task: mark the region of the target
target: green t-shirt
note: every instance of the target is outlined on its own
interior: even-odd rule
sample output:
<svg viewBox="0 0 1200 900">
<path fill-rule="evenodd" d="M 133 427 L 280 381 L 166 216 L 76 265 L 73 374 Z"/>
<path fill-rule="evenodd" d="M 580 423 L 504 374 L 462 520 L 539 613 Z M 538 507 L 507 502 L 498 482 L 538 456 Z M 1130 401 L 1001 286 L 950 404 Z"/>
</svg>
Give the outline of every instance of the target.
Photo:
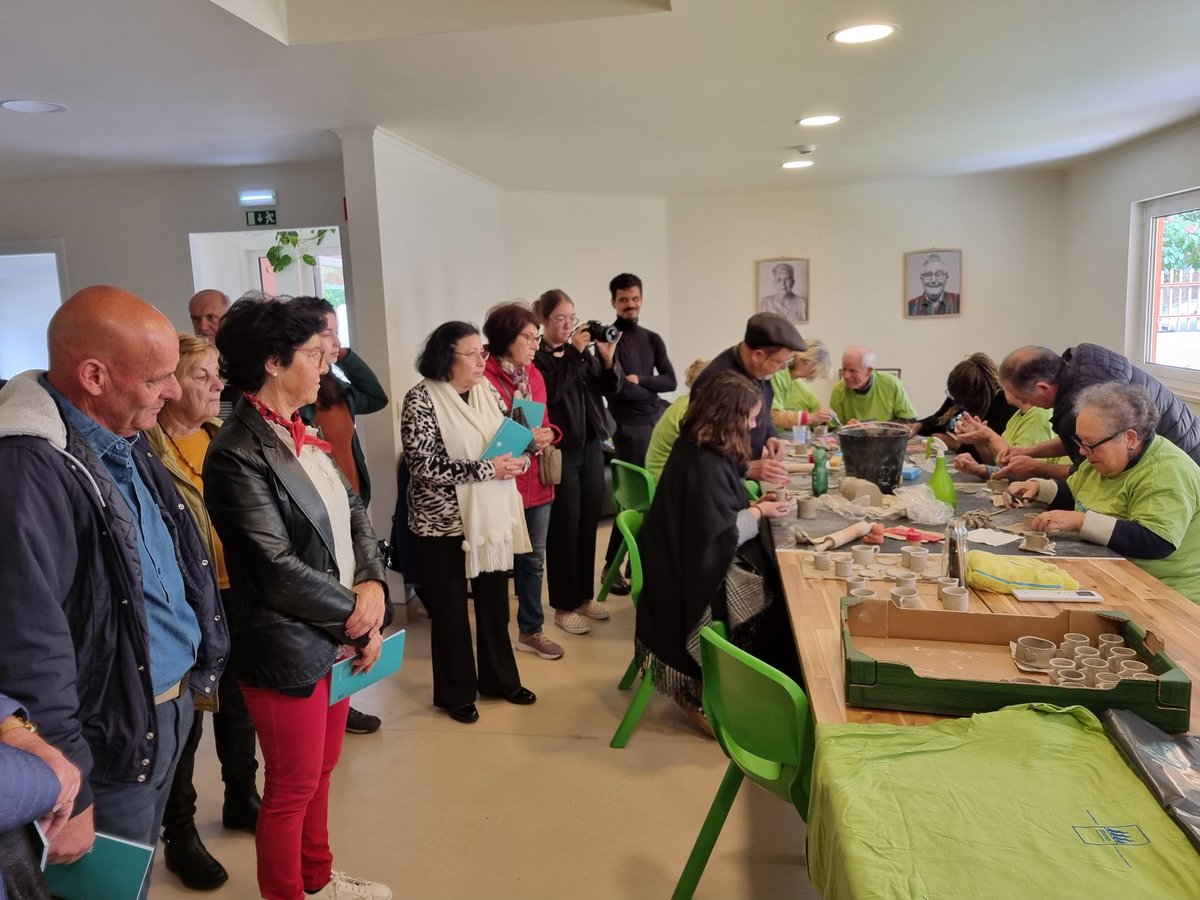
<svg viewBox="0 0 1200 900">
<path fill-rule="evenodd" d="M 645 467 L 657 482 L 680 432 L 680 423 L 688 407 L 689 395 L 684 395 L 673 401 L 660 417 L 653 430 L 648 446 L 645 459 Z"/>
<path fill-rule="evenodd" d="M 843 423 L 855 420 L 863 422 L 876 421 L 915 420 L 916 413 L 900 380 L 891 374 L 875 370 L 870 388 L 864 395 L 847 388 L 844 381 L 839 380 L 832 390 L 830 406 Z"/>
<path fill-rule="evenodd" d="M 818 412 L 821 407 L 820 402 L 815 394 L 804 380 L 796 380 L 792 378 L 788 370 L 784 369 L 773 376 L 771 380 L 774 393 L 772 409 L 795 411 Z"/>
<path fill-rule="evenodd" d="M 1039 407 L 1031 407 L 1023 412 L 1019 410 L 1012 415 L 1002 435 L 1004 441 L 1012 447 L 1030 447 L 1046 441 L 1052 440 L 1055 436 L 1051 423 L 1051 410 Z M 1063 456 L 1045 460 L 1047 462 L 1056 464 L 1071 465 L 1070 457 Z"/>
<path fill-rule="evenodd" d="M 1195 602 L 1200 603 L 1200 466 L 1166 438 L 1156 436 L 1138 464 L 1114 477 L 1104 477 L 1086 460 L 1067 480 L 1079 511 L 1093 511 L 1140 524 L 1176 547 L 1175 552 L 1163 559 L 1130 559 L 1138 566 Z"/>
</svg>

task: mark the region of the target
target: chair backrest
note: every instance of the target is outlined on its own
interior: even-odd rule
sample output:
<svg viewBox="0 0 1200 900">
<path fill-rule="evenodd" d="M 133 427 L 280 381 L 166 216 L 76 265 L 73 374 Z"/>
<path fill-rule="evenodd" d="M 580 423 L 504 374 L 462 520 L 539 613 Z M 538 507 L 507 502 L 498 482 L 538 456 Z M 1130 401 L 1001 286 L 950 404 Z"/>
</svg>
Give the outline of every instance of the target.
<svg viewBox="0 0 1200 900">
<path fill-rule="evenodd" d="M 632 602 L 636 607 L 642 589 L 643 581 L 643 572 L 637 540 L 644 518 L 644 512 L 632 509 L 620 511 L 616 518 L 616 524 L 625 542 L 630 568 L 630 594 Z"/>
<path fill-rule="evenodd" d="M 728 757 L 753 781 L 773 793 L 792 802 L 803 817 L 807 816 L 810 779 L 814 748 L 814 731 L 807 698 L 799 686 L 786 675 L 732 644 L 711 628 L 705 627 L 700 632 L 704 707 L 717 739 Z"/>
<path fill-rule="evenodd" d="M 612 459 L 611 466 L 614 502 L 618 511 L 631 510 L 646 512 L 649 508 L 655 492 L 655 480 L 646 469 L 619 459 Z"/>
<path fill-rule="evenodd" d="M 756 481 L 746 480 L 744 483 L 745 488 L 751 502 L 754 502 L 760 499 L 762 493 L 760 484 Z"/>
</svg>

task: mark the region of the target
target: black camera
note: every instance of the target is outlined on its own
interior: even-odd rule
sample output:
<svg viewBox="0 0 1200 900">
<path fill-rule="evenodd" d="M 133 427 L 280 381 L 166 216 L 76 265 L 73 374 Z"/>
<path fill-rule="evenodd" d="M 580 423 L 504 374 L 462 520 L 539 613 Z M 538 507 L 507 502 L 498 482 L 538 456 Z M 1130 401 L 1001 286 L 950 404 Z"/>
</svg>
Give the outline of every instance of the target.
<svg viewBox="0 0 1200 900">
<path fill-rule="evenodd" d="M 601 343 L 611 343 L 616 341 L 619 336 L 619 329 L 614 325 L 606 325 L 597 320 L 589 320 L 581 325 L 581 330 L 586 331 L 594 342 Z"/>
</svg>

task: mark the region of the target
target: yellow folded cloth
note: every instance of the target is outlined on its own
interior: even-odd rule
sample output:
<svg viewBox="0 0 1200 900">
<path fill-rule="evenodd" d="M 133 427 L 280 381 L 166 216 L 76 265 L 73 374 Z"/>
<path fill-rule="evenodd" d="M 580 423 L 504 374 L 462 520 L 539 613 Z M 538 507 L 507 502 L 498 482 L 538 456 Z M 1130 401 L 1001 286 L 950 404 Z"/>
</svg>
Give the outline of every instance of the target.
<svg viewBox="0 0 1200 900">
<path fill-rule="evenodd" d="M 1075 590 L 1080 587 L 1079 583 L 1064 570 L 1042 559 L 1012 556 L 1003 556 L 980 550 L 971 550 L 968 554 L 968 582 L 971 587 L 1002 593 L 1012 593 L 1014 589 L 1052 589 Z"/>
</svg>

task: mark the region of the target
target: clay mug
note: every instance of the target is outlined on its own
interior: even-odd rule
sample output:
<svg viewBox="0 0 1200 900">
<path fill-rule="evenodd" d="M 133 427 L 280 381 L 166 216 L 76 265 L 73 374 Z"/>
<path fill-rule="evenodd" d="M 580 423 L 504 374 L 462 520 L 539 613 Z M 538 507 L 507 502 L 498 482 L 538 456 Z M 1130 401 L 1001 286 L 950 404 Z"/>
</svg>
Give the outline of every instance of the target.
<svg viewBox="0 0 1200 900">
<path fill-rule="evenodd" d="M 798 517 L 801 519 L 815 519 L 817 514 L 817 503 L 815 499 L 809 498 L 803 498 L 798 501 Z"/>
<path fill-rule="evenodd" d="M 829 571 L 832 567 L 832 557 L 830 551 L 816 551 L 813 555 L 814 569 L 821 571 Z"/>
<path fill-rule="evenodd" d="M 1068 657 L 1073 656 L 1073 651 L 1075 647 L 1082 646 L 1090 646 L 1090 640 L 1087 635 L 1079 633 L 1064 633 L 1063 646 L 1071 648 L 1064 654 Z"/>
<path fill-rule="evenodd" d="M 908 568 L 914 572 L 919 573 L 924 571 L 928 560 L 929 552 L 926 548 L 914 548 L 908 552 Z"/>
<path fill-rule="evenodd" d="M 1046 668 L 1057 649 L 1057 645 L 1051 641 L 1037 636 L 1024 636 L 1017 639 L 1016 658 L 1018 662 L 1031 666 L 1041 668 Z"/>
<path fill-rule="evenodd" d="M 1119 684 L 1122 678 L 1118 675 L 1110 672 L 1101 672 L 1096 675 L 1094 686 L 1098 689 L 1103 690 L 1110 690 L 1115 689 Z"/>
<path fill-rule="evenodd" d="M 852 558 L 855 565 L 868 566 L 873 564 L 877 553 L 877 547 L 865 544 L 856 544 L 851 549 Z"/>
<path fill-rule="evenodd" d="M 1137 659 L 1137 652 L 1131 648 L 1123 647 L 1114 647 L 1109 651 L 1108 659 L 1110 670 L 1115 673 L 1119 673 L 1124 662 L 1128 660 L 1132 661 Z"/>
<path fill-rule="evenodd" d="M 896 577 L 897 587 L 907 588 L 911 588 L 915 589 L 917 576 L 916 573 L 906 572 L 894 576 Z"/>
<path fill-rule="evenodd" d="M 1085 677 L 1083 673 L 1074 669 L 1063 669 L 1051 673 L 1052 682 L 1063 687 L 1084 687 Z"/>
<path fill-rule="evenodd" d="M 1076 670 L 1075 660 L 1071 659 L 1066 659 L 1055 657 L 1049 663 L 1052 675 L 1058 672 L 1067 671 L 1072 671 Z"/>
<path fill-rule="evenodd" d="M 861 600 L 870 600 L 876 598 L 876 593 L 873 589 L 866 587 L 862 587 L 858 588 L 855 588 L 850 591 L 851 596 Z"/>
<path fill-rule="evenodd" d="M 1150 674 L 1148 665 L 1140 660 L 1124 660 L 1121 664 L 1120 670 L 1117 674 L 1124 678 L 1133 678 L 1145 674 Z"/>
<path fill-rule="evenodd" d="M 943 609 L 951 611 L 966 612 L 969 607 L 969 592 L 967 588 L 956 585 L 952 587 L 948 586 L 938 589 Z M 1052 646 L 1051 656 L 1058 648 Z"/>
<path fill-rule="evenodd" d="M 1088 657 L 1079 661 L 1079 670 L 1083 672 L 1085 677 L 1085 683 L 1091 686 L 1095 686 L 1096 682 L 1096 678 L 1099 674 L 1108 672 L 1107 661 L 1098 657 Z"/>
<path fill-rule="evenodd" d="M 910 609 L 919 608 L 918 594 L 915 588 L 898 587 L 891 589 L 890 594 L 892 599 L 899 607 Z"/>
<path fill-rule="evenodd" d="M 846 578 L 852 574 L 853 563 L 851 559 L 845 558 L 835 558 L 833 563 L 835 575 L 841 578 Z"/>
<path fill-rule="evenodd" d="M 847 591 L 851 591 L 856 588 L 870 588 L 869 580 L 865 575 L 853 574 L 846 578 Z"/>
<path fill-rule="evenodd" d="M 1110 634 L 1100 634 L 1097 645 L 1101 656 L 1107 658 L 1110 650 L 1114 647 L 1124 646 L 1124 640 L 1121 635 L 1109 633 Z"/>
<path fill-rule="evenodd" d="M 1076 661 L 1078 667 L 1082 659 L 1091 657 L 1100 658 L 1100 651 L 1095 648 L 1088 646 L 1077 646 L 1073 652 L 1073 657 Z"/>
</svg>

